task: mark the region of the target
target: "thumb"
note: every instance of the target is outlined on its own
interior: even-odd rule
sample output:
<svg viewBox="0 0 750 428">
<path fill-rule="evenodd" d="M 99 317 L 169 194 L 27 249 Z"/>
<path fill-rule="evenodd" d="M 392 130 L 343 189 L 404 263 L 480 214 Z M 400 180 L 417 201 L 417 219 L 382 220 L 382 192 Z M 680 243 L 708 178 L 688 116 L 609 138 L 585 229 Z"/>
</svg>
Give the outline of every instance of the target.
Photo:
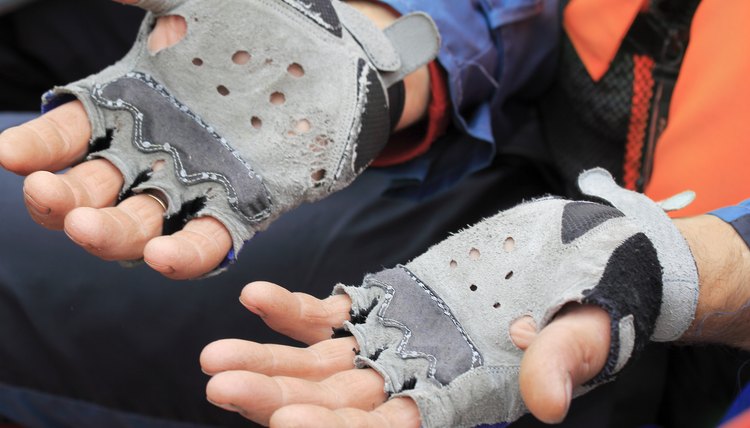
<svg viewBox="0 0 750 428">
<path fill-rule="evenodd" d="M 180 4 L 184 2 L 184 0 L 114 0 L 120 3 L 138 6 L 157 15 L 161 15 L 166 13 Z"/>
<path fill-rule="evenodd" d="M 562 421 L 566 415 L 572 399 L 573 388 L 590 380 L 602 370 L 609 354 L 610 340 L 610 316 L 602 309 L 595 306 L 571 305 L 563 309 L 552 322 L 542 329 L 527 349 L 522 360 L 519 379 L 521 394 L 530 412 L 541 421 L 548 423 L 557 423 Z"/>
</svg>

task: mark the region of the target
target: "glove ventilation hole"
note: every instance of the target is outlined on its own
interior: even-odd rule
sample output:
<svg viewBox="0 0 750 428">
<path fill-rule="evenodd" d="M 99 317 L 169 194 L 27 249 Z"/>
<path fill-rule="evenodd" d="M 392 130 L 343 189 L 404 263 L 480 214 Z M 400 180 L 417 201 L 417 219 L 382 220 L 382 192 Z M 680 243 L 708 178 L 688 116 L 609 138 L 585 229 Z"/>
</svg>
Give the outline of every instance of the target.
<svg viewBox="0 0 750 428">
<path fill-rule="evenodd" d="M 204 63 L 204 62 L 201 58 L 195 57 L 197 58 L 193 58 L 192 63 L 195 66 L 199 67 L 203 65 Z"/>
<path fill-rule="evenodd" d="M 469 258 L 474 261 L 475 261 L 479 260 L 480 256 L 481 255 L 479 250 L 475 248 L 471 248 L 471 249 L 469 252 Z"/>
<path fill-rule="evenodd" d="M 284 94 L 281 92 L 275 92 L 270 95 L 270 96 L 269 100 L 271 104 L 276 105 L 282 105 L 286 102 L 286 98 Z"/>
<path fill-rule="evenodd" d="M 154 162 L 153 163 L 151 169 L 154 172 L 158 171 L 162 169 L 166 166 L 166 164 L 165 160 L 158 160 Z"/>
<path fill-rule="evenodd" d="M 512 252 L 515 248 L 515 240 L 511 237 L 507 237 L 503 244 L 503 247 L 506 252 Z"/>
<path fill-rule="evenodd" d="M 218 85 L 217 88 L 218 93 L 223 96 L 228 96 L 230 93 L 229 89 L 226 86 L 222 85 Z"/>
<path fill-rule="evenodd" d="M 292 64 L 288 66 L 287 71 L 291 76 L 298 78 L 303 77 L 305 74 L 304 68 L 299 64 L 297 63 L 292 63 Z"/>
<path fill-rule="evenodd" d="M 251 59 L 252 58 L 248 51 L 241 50 L 239 51 L 238 51 L 233 54 L 232 59 L 233 63 L 237 64 L 238 65 L 244 65 L 248 63 Z"/>
<path fill-rule="evenodd" d="M 308 132 L 310 131 L 312 127 L 311 122 L 307 119 L 302 119 L 298 121 L 297 121 L 295 125 L 295 132 L 299 134 L 303 134 Z"/>
<path fill-rule="evenodd" d="M 318 183 L 325 179 L 327 172 L 325 169 L 321 169 L 314 171 L 311 175 L 311 180 L 312 178 L 313 182 Z"/>
<path fill-rule="evenodd" d="M 323 135 L 318 135 L 320 136 L 316 136 L 313 143 L 311 143 L 309 147 L 311 151 L 315 153 L 324 151 L 326 147 L 330 144 L 330 140 L 327 136 Z"/>
<path fill-rule="evenodd" d="M 251 119 L 251 124 L 253 128 L 257 129 L 261 129 L 263 125 L 263 124 L 262 120 L 258 117 L 257 116 L 253 116 Z"/>
<path fill-rule="evenodd" d="M 471 284 L 470 287 L 469 287 L 472 292 L 477 291 L 478 288 L 477 285 L 473 284 Z"/>
<path fill-rule="evenodd" d="M 451 260 L 449 263 L 450 268 L 453 269 L 457 268 L 458 264 L 455 260 Z"/>
</svg>

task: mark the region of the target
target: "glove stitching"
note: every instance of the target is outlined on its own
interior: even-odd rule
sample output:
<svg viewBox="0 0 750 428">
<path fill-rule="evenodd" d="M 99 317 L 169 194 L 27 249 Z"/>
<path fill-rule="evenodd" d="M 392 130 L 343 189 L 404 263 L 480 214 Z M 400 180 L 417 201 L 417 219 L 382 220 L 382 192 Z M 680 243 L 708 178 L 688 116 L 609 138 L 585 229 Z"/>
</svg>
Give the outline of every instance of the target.
<svg viewBox="0 0 750 428">
<path fill-rule="evenodd" d="M 178 179 L 186 185 L 192 185 L 208 179 L 217 181 L 225 187 L 229 195 L 227 200 L 237 214 L 246 220 L 254 223 L 267 219 L 270 215 L 273 204 L 267 188 L 263 186 L 268 208 L 251 217 L 242 213 L 238 205 L 238 198 L 233 185 L 222 174 L 216 173 L 187 174 L 183 166 L 179 153 L 167 143 L 161 144 L 155 144 L 147 141 L 143 141 L 142 130 L 144 116 L 138 108 L 120 99 L 114 102 L 105 98 L 102 94 L 104 87 L 98 84 L 93 87 L 91 96 L 99 105 L 114 110 L 125 109 L 133 115 L 134 121 L 133 141 L 139 150 L 149 153 L 160 151 L 166 151 L 170 153 L 179 170 L 174 172 Z M 262 177 L 253 170 L 235 149 L 209 125 L 169 93 L 164 86 L 158 83 L 149 75 L 138 72 L 129 72 L 124 77 L 136 79 L 146 84 L 168 100 L 183 113 L 192 119 L 207 131 L 226 149 L 245 166 L 249 173 L 253 175 L 262 183 Z"/>
<path fill-rule="evenodd" d="M 356 155 L 353 143 L 360 131 L 362 126 L 361 117 L 361 115 L 355 115 L 347 134 L 347 140 L 344 146 L 343 151 L 336 168 L 333 178 L 334 182 L 339 180 L 344 170 L 345 162 L 347 158 Z M 364 60 L 360 59 L 360 63 L 358 67 L 359 75 L 358 79 L 355 110 L 361 113 L 364 109 L 367 102 L 368 86 L 368 78 L 369 66 Z M 355 159 L 351 159 L 353 164 Z"/>
<path fill-rule="evenodd" d="M 483 365 L 483 359 L 480 353 L 462 326 L 445 303 L 434 292 L 406 267 L 402 265 L 398 265 L 399 268 L 406 272 L 411 279 L 425 292 L 427 293 L 432 300 L 452 322 L 472 351 L 472 369 Z M 385 302 L 378 313 L 382 323 L 388 325 L 386 322 L 392 322 L 396 324 L 394 326 L 405 329 L 409 337 L 411 336 L 411 331 L 396 320 L 388 319 L 384 318 L 383 315 L 393 296 L 394 288 L 386 284 L 378 284 L 386 288 Z M 400 355 L 407 356 L 402 350 L 407 345 L 408 337 L 405 337 L 397 348 Z M 431 366 L 431 377 L 434 377 L 435 367 Z"/>
</svg>

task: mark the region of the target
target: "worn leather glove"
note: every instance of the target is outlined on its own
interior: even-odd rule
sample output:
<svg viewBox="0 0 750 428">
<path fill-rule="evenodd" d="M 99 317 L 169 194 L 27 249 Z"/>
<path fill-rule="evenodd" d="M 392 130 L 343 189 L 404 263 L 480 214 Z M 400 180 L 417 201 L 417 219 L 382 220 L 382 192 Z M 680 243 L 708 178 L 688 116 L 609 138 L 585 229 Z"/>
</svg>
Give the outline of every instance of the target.
<svg viewBox="0 0 750 428">
<path fill-rule="evenodd" d="M 349 184 L 383 148 L 403 106 L 402 77 L 435 58 L 439 45 L 437 30 L 429 17 L 419 13 L 406 16 L 381 32 L 363 15 L 339 0 L 141 0 L 138 5 L 150 11 L 143 23 L 135 46 L 121 61 L 98 74 L 49 92 L 43 99 L 45 111 L 75 97 L 83 102 L 93 129 L 89 158 L 107 158 L 125 176 L 121 197 L 146 191 L 159 193 L 167 203 L 166 216 L 187 220 L 200 216 L 212 216 L 225 225 L 232 237 L 234 254 L 257 231 L 265 229 L 280 214 L 304 202 L 315 201 Z M 147 38 L 158 16 L 177 15 L 184 17 L 189 31 L 181 43 L 154 54 L 148 51 Z"/>
<path fill-rule="evenodd" d="M 337 286 L 333 293 L 347 293 L 352 299 L 351 321 L 344 326 L 358 341 L 359 353 L 354 363 L 359 367 L 372 367 L 385 378 L 385 390 L 393 397 L 410 396 L 416 401 L 425 427 L 452 427 L 514 421 L 526 412 L 519 390 L 519 368 L 523 352 L 512 343 L 508 329 L 515 320 L 531 315 L 540 329 L 547 325 L 564 305 L 573 302 L 600 306 L 611 316 L 611 349 L 603 371 L 575 394 L 582 393 L 612 378 L 649 340 L 670 341 L 679 338 L 693 320 L 698 294 L 698 278 L 695 263 L 686 242 L 660 207 L 645 196 L 618 187 L 608 172 L 597 168 L 579 176 L 580 190 L 602 203 L 546 198 L 519 205 L 454 235 L 411 262 L 367 277 L 361 287 Z"/>
</svg>

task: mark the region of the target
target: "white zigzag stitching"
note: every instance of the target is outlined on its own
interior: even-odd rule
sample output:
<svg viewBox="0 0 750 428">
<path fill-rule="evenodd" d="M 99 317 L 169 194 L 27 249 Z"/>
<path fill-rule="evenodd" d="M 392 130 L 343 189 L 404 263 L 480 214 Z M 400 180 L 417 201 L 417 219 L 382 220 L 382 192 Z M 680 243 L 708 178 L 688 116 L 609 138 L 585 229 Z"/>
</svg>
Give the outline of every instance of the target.
<svg viewBox="0 0 750 428">
<path fill-rule="evenodd" d="M 385 312 L 394 296 L 394 288 L 389 285 L 381 283 L 386 289 L 386 293 L 383 298 L 383 302 L 378 312 L 378 317 L 383 324 L 387 326 L 397 327 L 403 331 L 404 335 L 395 351 L 403 358 L 424 358 L 430 361 L 430 366 L 428 371 L 429 377 L 434 378 L 436 370 L 437 360 L 435 356 L 417 351 L 404 351 L 412 335 L 411 330 L 404 324 L 396 320 L 384 316 Z M 472 351 L 472 368 L 480 367 L 483 363 L 482 356 L 465 331 L 448 307 L 434 292 L 406 267 L 402 265 L 396 266 L 405 271 L 414 282 L 424 291 L 429 295 L 432 300 L 452 322 Z"/>
<path fill-rule="evenodd" d="M 258 222 L 270 217 L 271 196 L 263 184 L 269 207 L 253 216 L 249 217 L 242 213 L 238 205 L 239 199 L 233 186 L 224 175 L 216 173 L 187 174 L 179 154 L 168 142 L 162 145 L 154 144 L 143 139 L 142 126 L 144 117 L 138 108 L 120 99 L 114 102 L 105 98 L 102 93 L 103 89 L 102 85 L 95 85 L 92 91 L 92 98 L 98 103 L 113 109 L 124 109 L 129 111 L 135 119 L 134 142 L 139 148 L 146 152 L 163 151 L 169 152 L 179 169 L 177 176 L 184 184 L 189 185 L 207 179 L 220 182 L 226 189 L 229 195 L 227 200 L 230 204 L 241 217 L 250 222 Z M 234 148 L 210 126 L 168 92 L 164 86 L 156 82 L 151 76 L 138 72 L 129 72 L 124 77 L 136 79 L 141 81 L 169 100 L 174 106 L 191 118 L 213 136 L 227 150 L 242 163 L 250 174 L 263 183 L 262 177 L 254 171 Z"/>
</svg>

